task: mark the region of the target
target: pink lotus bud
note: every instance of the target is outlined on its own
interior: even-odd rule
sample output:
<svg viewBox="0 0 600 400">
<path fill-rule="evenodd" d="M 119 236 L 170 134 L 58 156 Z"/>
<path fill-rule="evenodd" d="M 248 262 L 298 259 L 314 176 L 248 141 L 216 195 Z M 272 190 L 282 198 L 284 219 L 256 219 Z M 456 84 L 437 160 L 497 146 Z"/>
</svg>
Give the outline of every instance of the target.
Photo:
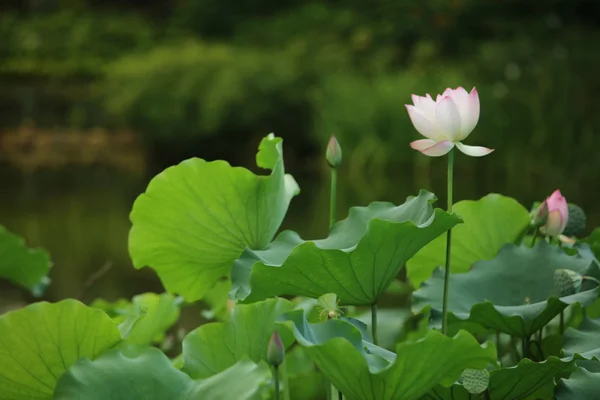
<svg viewBox="0 0 600 400">
<path fill-rule="evenodd" d="M 478 92 L 474 87 L 469 93 L 462 86 L 455 89 L 446 89 L 442 95 L 438 95 L 434 101 L 430 95 L 422 96 L 412 95 L 413 105 L 406 105 L 409 116 L 416 130 L 427 139 L 416 140 L 410 144 L 412 148 L 428 156 L 435 157 L 445 155 L 455 146 L 464 154 L 475 157 L 485 156 L 494 150 L 485 147 L 464 145 L 460 141 L 466 139 L 478 123 L 480 112 L 480 106 Z"/>
<path fill-rule="evenodd" d="M 276 367 L 280 365 L 283 361 L 285 356 L 285 349 L 280 336 L 277 331 L 274 331 L 272 336 L 269 342 L 267 352 L 267 361 L 272 365 Z"/>
<path fill-rule="evenodd" d="M 332 134 L 326 150 L 326 159 L 329 165 L 333 168 L 337 168 L 341 164 L 342 158 L 342 150 L 340 145 L 335 136 Z"/>
<path fill-rule="evenodd" d="M 561 194 L 560 190 L 555 190 L 544 202 L 546 205 L 548 214 L 545 224 L 541 229 L 543 234 L 554 237 L 561 235 L 565 229 L 568 222 L 568 207 L 566 199 Z"/>
</svg>

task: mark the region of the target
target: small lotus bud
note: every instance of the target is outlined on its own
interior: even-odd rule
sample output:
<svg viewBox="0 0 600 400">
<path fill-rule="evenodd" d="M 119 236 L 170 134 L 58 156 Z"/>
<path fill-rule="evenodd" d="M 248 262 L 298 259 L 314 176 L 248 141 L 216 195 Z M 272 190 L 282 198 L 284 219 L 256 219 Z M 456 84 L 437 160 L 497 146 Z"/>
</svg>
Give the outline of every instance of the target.
<svg viewBox="0 0 600 400">
<path fill-rule="evenodd" d="M 563 233 L 568 222 L 569 216 L 567 203 L 565 198 L 559 190 L 555 190 L 545 201 L 547 208 L 548 215 L 545 224 L 541 229 L 542 233 L 548 236 L 556 237 Z"/>
<path fill-rule="evenodd" d="M 278 332 L 274 331 L 269 342 L 267 352 L 267 361 L 273 366 L 277 367 L 283 362 L 285 355 L 285 349 L 282 342 L 281 338 Z"/>
<path fill-rule="evenodd" d="M 533 211 L 531 215 L 532 219 L 532 225 L 536 227 L 540 227 L 544 225 L 546 223 L 548 216 L 548 207 L 546 201 L 544 201 Z"/>
<path fill-rule="evenodd" d="M 326 151 L 326 159 L 331 168 L 337 168 L 341 164 L 342 158 L 342 150 L 340 145 L 335 136 L 336 135 L 332 135 L 328 144 Z"/>
<path fill-rule="evenodd" d="M 554 284 L 559 293 L 560 297 L 568 296 L 577 293 L 581 288 L 582 283 L 583 279 L 582 275 L 581 275 L 574 271 L 566 269 L 557 269 L 554 273 Z"/>
<path fill-rule="evenodd" d="M 479 394 L 484 392 L 488 388 L 489 384 L 490 376 L 488 371 L 486 370 L 465 369 L 462 375 L 462 379 L 463 387 L 471 394 Z"/>
</svg>

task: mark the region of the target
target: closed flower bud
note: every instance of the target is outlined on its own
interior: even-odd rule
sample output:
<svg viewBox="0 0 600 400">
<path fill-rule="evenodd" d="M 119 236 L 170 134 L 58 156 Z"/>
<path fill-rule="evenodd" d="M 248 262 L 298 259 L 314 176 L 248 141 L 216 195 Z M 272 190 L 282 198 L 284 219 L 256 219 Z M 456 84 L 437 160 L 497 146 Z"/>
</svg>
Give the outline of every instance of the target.
<svg viewBox="0 0 600 400">
<path fill-rule="evenodd" d="M 542 233 L 548 236 L 556 237 L 563 233 L 567 225 L 569 216 L 567 202 L 565 198 L 561 194 L 560 190 L 556 190 L 545 201 L 547 208 L 548 215 L 545 224 L 541 229 Z"/>
<path fill-rule="evenodd" d="M 532 219 L 532 225 L 536 227 L 540 227 L 544 225 L 546 223 L 548 216 L 548 208 L 546 202 L 547 201 L 544 201 L 533 211 L 531 215 Z"/>
<path fill-rule="evenodd" d="M 267 352 L 267 361 L 273 366 L 277 367 L 284 361 L 285 353 L 285 349 L 282 341 L 280 336 L 277 331 L 274 331 L 269 342 Z"/>
<path fill-rule="evenodd" d="M 326 151 L 326 159 L 329 165 L 333 168 L 337 168 L 341 164 L 342 160 L 342 150 L 340 145 L 335 136 L 336 135 L 332 135 L 328 144 Z"/>
</svg>

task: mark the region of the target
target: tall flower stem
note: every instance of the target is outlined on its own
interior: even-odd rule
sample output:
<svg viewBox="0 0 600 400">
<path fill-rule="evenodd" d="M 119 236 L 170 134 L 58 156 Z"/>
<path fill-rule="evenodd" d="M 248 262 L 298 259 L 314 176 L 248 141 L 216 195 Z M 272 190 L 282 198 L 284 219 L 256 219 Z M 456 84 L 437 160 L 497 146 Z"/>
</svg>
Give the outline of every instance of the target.
<svg viewBox="0 0 600 400">
<path fill-rule="evenodd" d="M 371 324 L 372 332 L 373 344 L 378 345 L 378 334 L 377 327 L 378 323 L 377 308 L 377 303 L 373 303 L 371 306 Z"/>
<path fill-rule="evenodd" d="M 275 400 L 279 400 L 280 385 L 279 378 L 279 370 L 278 366 L 274 366 L 274 384 Z"/>
<path fill-rule="evenodd" d="M 539 228 L 537 226 L 534 231 L 532 240 L 531 247 L 533 248 L 536 242 L 537 237 L 539 232 Z"/>
<path fill-rule="evenodd" d="M 335 222 L 336 205 L 337 187 L 337 168 L 333 167 L 330 168 L 331 172 L 331 177 L 330 200 L 330 216 L 329 227 L 331 228 Z"/>
<path fill-rule="evenodd" d="M 447 316 L 448 306 L 449 284 L 450 273 L 451 245 L 452 232 L 450 228 L 447 233 L 446 256 L 443 296 L 442 319 L 442 332 L 445 336 L 447 333 Z M 454 156 L 454 148 L 448 154 L 447 183 L 447 212 L 452 214 L 453 198 L 453 178 Z"/>
<path fill-rule="evenodd" d="M 290 394 L 289 383 L 289 378 L 287 366 L 287 359 L 282 363 L 282 367 L 281 369 L 284 387 L 283 386 L 284 392 L 284 400 L 291 400 Z"/>
<path fill-rule="evenodd" d="M 335 218 L 336 205 L 337 191 L 337 167 L 330 166 L 331 177 L 330 200 L 330 210 L 329 229 L 333 226 L 336 221 Z M 343 396 L 342 392 L 337 390 L 334 385 L 330 383 L 330 389 L 327 395 L 331 400 L 335 400 L 335 394 L 337 391 L 338 397 L 337 395 L 338 400 L 343 400 Z"/>
</svg>

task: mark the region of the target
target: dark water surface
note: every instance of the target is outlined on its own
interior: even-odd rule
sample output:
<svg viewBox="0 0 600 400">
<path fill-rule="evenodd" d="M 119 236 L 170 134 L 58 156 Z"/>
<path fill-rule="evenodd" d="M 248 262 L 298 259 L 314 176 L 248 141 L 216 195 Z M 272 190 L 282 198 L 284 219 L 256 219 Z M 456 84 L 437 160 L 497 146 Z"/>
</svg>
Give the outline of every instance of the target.
<svg viewBox="0 0 600 400">
<path fill-rule="evenodd" d="M 144 190 L 151 174 L 137 175 L 105 167 L 73 167 L 66 169 L 26 173 L 4 166 L 0 172 L 2 195 L 0 199 L 0 222 L 10 230 L 24 237 L 29 245 L 45 247 L 55 263 L 51 273 L 52 283 L 44 297 L 52 302 L 67 297 L 77 297 L 88 302 L 99 296 L 111 300 L 147 291 L 163 291 L 154 271 L 147 269 L 139 271 L 132 267 L 127 250 L 127 237 L 130 226 L 128 215 L 136 196 Z M 555 169 L 539 165 L 534 167 L 525 159 L 517 155 L 503 158 L 493 155 L 482 160 L 460 156 L 455 171 L 455 200 L 479 198 L 490 191 L 513 196 L 528 207 L 533 200 L 541 199 L 556 188 L 561 188 L 568 200 L 580 204 L 588 213 L 588 230 L 600 223 L 600 205 L 594 193 L 600 193 L 600 184 L 596 176 L 588 174 L 573 180 L 573 170 Z M 409 195 L 416 195 L 420 186 L 438 194 L 440 208 L 445 206 L 445 159 L 427 159 L 417 155 L 407 166 L 389 167 L 386 171 L 368 170 L 361 168 L 345 168 L 340 173 L 338 218 L 344 218 L 350 205 L 365 205 L 374 200 L 385 200 L 400 204 Z M 307 168 L 298 165 L 290 167 L 303 192 L 293 200 L 283 228 L 297 230 L 304 238 L 319 238 L 327 235 L 329 183 L 326 168 Z M 83 287 L 87 279 L 106 264 L 112 265 L 105 274 L 88 288 Z M 320 161 L 306 164 L 319 165 Z"/>
</svg>

